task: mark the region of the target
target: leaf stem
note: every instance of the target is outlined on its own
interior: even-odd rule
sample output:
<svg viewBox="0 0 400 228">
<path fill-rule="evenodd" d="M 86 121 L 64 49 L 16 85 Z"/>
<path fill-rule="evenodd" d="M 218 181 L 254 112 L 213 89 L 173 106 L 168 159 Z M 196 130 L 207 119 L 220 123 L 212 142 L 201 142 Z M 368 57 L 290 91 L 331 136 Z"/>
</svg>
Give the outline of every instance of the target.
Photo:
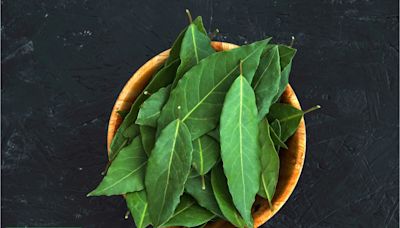
<svg viewBox="0 0 400 228">
<path fill-rule="evenodd" d="M 190 24 L 192 24 L 193 20 L 192 21 L 192 16 L 189 10 L 190 9 L 187 9 L 185 10 L 189 20 Z"/>
<path fill-rule="evenodd" d="M 128 219 L 129 217 L 130 211 L 129 210 L 127 211 L 126 212 L 124 216 L 124 219 Z"/>
<path fill-rule="evenodd" d="M 290 47 L 293 47 L 295 39 L 294 35 L 293 37 L 292 35 L 291 40 Z"/>
<path fill-rule="evenodd" d="M 240 60 L 239 68 L 240 70 L 240 75 L 244 74 L 243 73 L 243 60 Z"/>
<path fill-rule="evenodd" d="M 202 185 L 202 190 L 205 190 L 206 188 L 205 184 L 205 180 L 204 175 L 201 175 Z"/>
<path fill-rule="evenodd" d="M 305 114 L 306 114 L 321 108 L 321 106 L 319 105 L 315 105 L 317 106 L 314 106 L 307 110 L 302 113 Z"/>
</svg>

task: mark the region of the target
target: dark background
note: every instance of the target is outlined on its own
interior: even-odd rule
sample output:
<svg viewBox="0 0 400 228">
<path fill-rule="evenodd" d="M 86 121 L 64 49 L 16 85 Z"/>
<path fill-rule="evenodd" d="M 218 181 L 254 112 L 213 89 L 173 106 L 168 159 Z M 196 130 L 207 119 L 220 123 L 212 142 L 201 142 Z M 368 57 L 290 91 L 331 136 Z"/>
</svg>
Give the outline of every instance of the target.
<svg viewBox="0 0 400 228">
<path fill-rule="evenodd" d="M 194 16 L 201 14 L 210 32 L 218 28 L 222 33 L 215 39 L 241 44 L 273 36 L 275 42 L 289 43 L 292 35 L 296 37 L 297 56 L 294 61 L 291 82 L 304 108 L 320 103 L 322 110 L 307 115 L 307 153 L 305 165 L 298 186 L 284 207 L 263 227 L 398 227 L 399 218 L 398 95 L 399 76 L 398 71 L 399 29 L 398 0 L 302 0 L 214 1 L 208 0 L 172 1 L 158 0 L 154 1 L 56 0 L 47 1 L 3 0 L 1 29 L 2 47 L 1 59 L 2 73 L 2 115 L 1 204 L 2 226 L 70 226 L 93 227 L 134 227 L 132 220 L 123 218 L 127 208 L 122 197 L 86 198 L 86 194 L 96 186 L 101 178 L 100 174 L 106 163 L 106 133 L 108 120 L 114 101 L 131 74 L 150 58 L 169 47 L 181 29 L 188 24 L 184 9 L 189 8 Z"/>
</svg>

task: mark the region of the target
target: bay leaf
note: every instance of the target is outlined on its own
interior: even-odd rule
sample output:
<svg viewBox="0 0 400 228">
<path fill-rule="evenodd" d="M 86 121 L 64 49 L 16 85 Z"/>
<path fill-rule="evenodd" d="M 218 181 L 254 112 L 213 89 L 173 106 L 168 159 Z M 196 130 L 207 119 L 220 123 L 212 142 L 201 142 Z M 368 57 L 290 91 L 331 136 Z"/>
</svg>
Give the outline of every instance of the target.
<svg viewBox="0 0 400 228">
<path fill-rule="evenodd" d="M 127 206 L 134 220 L 135 224 L 137 228 L 144 228 L 151 224 L 151 223 L 148 212 L 148 207 L 147 198 L 145 190 L 134 192 L 133 192 L 126 194 L 126 200 Z"/>
<path fill-rule="evenodd" d="M 209 221 L 216 216 L 204 208 L 198 205 L 194 199 L 188 195 L 184 194 L 181 198 L 180 202 L 175 211 L 173 216 L 163 225 L 164 227 L 175 226 L 179 226 L 192 227 L 200 225 Z"/>
<path fill-rule="evenodd" d="M 272 200 L 275 193 L 276 187 L 279 177 L 279 172 L 280 162 L 278 154 L 275 149 L 275 147 L 270 134 L 270 126 L 267 120 L 262 120 L 259 124 L 259 142 L 261 146 L 260 154 L 261 168 L 261 181 L 260 188 L 258 194 L 263 197 L 267 199 L 271 208 L 272 208 Z"/>
<path fill-rule="evenodd" d="M 169 124 L 161 132 L 157 140 L 149 158 L 145 178 L 145 183 L 149 207 L 149 212 L 152 223 L 156 227 L 166 222 L 173 214 L 179 202 L 179 198 L 182 194 L 184 189 L 184 185 L 188 177 L 190 170 L 192 158 L 192 144 L 189 130 L 183 122 L 178 119 Z"/>
<path fill-rule="evenodd" d="M 256 71 L 252 85 L 255 92 L 258 111 L 258 119 L 261 120 L 267 114 L 272 103 L 274 98 L 278 92 L 281 76 L 280 60 L 278 46 L 274 44 L 261 58 L 260 63 Z"/>
<path fill-rule="evenodd" d="M 224 218 L 216 200 L 214 194 L 211 184 L 211 177 L 209 174 L 204 176 L 203 180 L 200 176 L 193 178 L 189 178 L 186 183 L 185 186 L 185 191 L 189 194 L 197 201 L 199 205 L 205 208 L 221 218 Z M 203 181 L 204 179 L 205 184 L 205 188 L 203 189 Z"/>
<path fill-rule="evenodd" d="M 290 47 L 285 45 L 278 45 L 279 51 L 280 60 L 281 68 L 281 74 L 280 81 L 277 94 L 275 96 L 273 100 L 273 104 L 274 103 L 279 100 L 279 99 L 289 83 L 289 76 L 291 69 L 292 61 L 296 53 L 296 49 Z"/>
<path fill-rule="evenodd" d="M 211 46 L 211 41 L 207 34 L 201 32 L 196 24 L 192 23 L 187 29 L 182 40 L 180 51 L 180 57 L 181 63 L 177 70 L 177 74 L 172 86 L 173 89 L 175 87 L 179 79 L 181 79 L 184 74 L 191 68 L 195 65 L 199 63 L 199 61 L 206 57 L 215 52 L 215 51 Z M 197 19 L 199 19 L 198 23 L 202 23 L 201 17 Z"/>
<path fill-rule="evenodd" d="M 153 94 L 145 101 L 144 101 L 139 110 L 139 112 L 136 120 L 135 123 L 139 125 L 145 126 L 156 127 L 158 118 L 159 118 L 162 107 L 164 106 L 169 96 L 170 90 L 170 86 L 165 87 L 161 88 L 158 91 Z"/>
<path fill-rule="evenodd" d="M 112 161 L 116 154 L 118 154 L 120 150 L 126 146 L 126 143 L 132 140 L 136 135 L 130 138 L 125 136 L 124 135 L 125 130 L 130 127 L 134 124 L 138 114 L 139 109 L 141 105 L 149 96 L 141 92 L 132 105 L 130 110 L 119 127 L 114 137 L 110 146 L 110 154 L 109 159 Z M 175 77 L 176 71 L 180 63 L 180 59 L 176 59 L 156 73 L 151 80 L 144 90 L 151 94 L 159 90 L 160 88 L 165 87 L 172 83 Z"/>
<path fill-rule="evenodd" d="M 278 103 L 276 103 L 271 106 L 270 111 L 268 115 L 268 120 L 271 121 L 278 119 L 281 125 L 281 141 L 286 142 L 289 137 L 293 135 L 296 131 L 303 115 L 303 111 L 299 110 L 288 104 Z"/>
<path fill-rule="evenodd" d="M 146 126 L 140 126 L 140 131 L 143 148 L 147 155 L 149 157 L 154 146 L 156 139 L 156 129 L 152 127 Z"/>
<path fill-rule="evenodd" d="M 181 119 L 188 127 L 194 140 L 215 128 L 219 120 L 225 93 L 239 74 L 239 64 L 242 59 L 243 65 L 243 74 L 251 81 L 259 62 L 261 54 L 270 38 L 266 40 L 259 41 L 249 45 L 245 45 L 235 49 L 215 53 L 202 60 L 188 71 L 171 92 L 169 99 L 162 110 L 158 123 L 158 129 L 161 129 L 175 119 Z"/>
<path fill-rule="evenodd" d="M 227 177 L 229 190 L 232 196 L 233 201 L 236 207 L 245 221 L 248 227 L 253 227 L 253 219 L 251 213 L 251 208 L 255 200 L 255 197 L 259 189 L 261 168 L 259 157 L 258 130 L 257 109 L 255 95 L 250 85 L 244 76 L 240 75 L 234 82 L 226 95 L 221 115 L 220 124 L 221 156 L 226 177 Z"/>
<path fill-rule="evenodd" d="M 167 59 L 165 64 L 166 66 L 170 64 L 172 62 L 177 59 L 180 59 L 180 52 L 182 41 L 186 31 L 187 31 L 187 26 L 186 28 L 182 30 L 174 42 L 171 48 L 171 50 L 168 59 Z M 193 19 L 193 24 L 197 26 L 197 29 L 201 32 L 206 35 L 207 34 L 203 25 L 202 19 L 201 17 L 197 17 L 194 21 Z"/>
<path fill-rule="evenodd" d="M 281 131 L 281 127 L 280 123 L 278 119 L 276 119 L 271 123 L 270 128 L 270 134 L 272 139 L 275 146 L 276 151 L 279 152 L 281 146 L 282 147 L 285 149 L 288 149 L 287 145 L 281 140 L 281 136 L 282 132 Z"/>
<path fill-rule="evenodd" d="M 214 140 L 214 139 L 207 135 L 204 135 L 200 137 L 193 141 L 193 158 L 192 165 L 197 171 L 200 175 L 204 175 L 209 172 L 214 165 L 215 165 L 219 158 L 220 152 L 220 148 L 219 143 Z"/>
<path fill-rule="evenodd" d="M 132 143 L 122 149 L 111 164 L 108 170 L 106 175 L 96 189 L 89 193 L 88 196 L 96 196 L 105 195 L 107 196 L 124 194 L 130 192 L 139 191 L 144 189 L 144 185 L 143 181 L 144 177 L 145 169 L 147 161 L 147 157 L 143 149 L 141 142 L 140 137 L 136 137 L 132 142 Z"/>
<path fill-rule="evenodd" d="M 244 227 L 245 223 L 242 217 L 241 217 L 234 204 L 228 188 L 227 181 L 223 170 L 222 163 L 218 163 L 211 171 L 211 182 L 213 191 L 215 195 L 216 200 L 222 213 L 226 219 L 236 227 Z"/>
</svg>

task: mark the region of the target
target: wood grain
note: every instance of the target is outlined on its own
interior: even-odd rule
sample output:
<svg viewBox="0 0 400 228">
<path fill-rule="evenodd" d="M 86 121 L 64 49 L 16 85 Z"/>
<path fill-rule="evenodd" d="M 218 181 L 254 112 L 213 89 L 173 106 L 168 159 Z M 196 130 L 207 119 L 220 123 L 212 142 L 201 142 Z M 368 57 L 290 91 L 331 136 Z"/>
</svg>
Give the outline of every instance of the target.
<svg viewBox="0 0 400 228">
<path fill-rule="evenodd" d="M 298 181 L 304 164 L 306 145 L 306 134 L 304 118 L 302 118 L 298 129 L 294 135 L 287 142 L 289 150 L 280 150 L 280 170 L 279 179 L 276 192 L 272 202 L 273 208 L 269 207 L 268 202 L 260 197 L 257 197 L 253 207 L 254 227 L 258 227 L 265 223 L 275 214 L 280 210 L 292 193 Z M 142 91 L 147 84 L 151 77 L 161 66 L 165 61 L 170 53 L 168 49 L 148 61 L 133 74 L 120 93 L 114 106 L 110 118 L 108 128 L 107 142 L 108 150 L 116 131 L 123 120 L 117 113 L 118 110 L 129 110 L 133 102 Z M 295 93 L 289 84 L 281 97 L 282 102 L 290 104 L 297 108 L 302 109 Z M 239 46 L 224 42 L 212 42 L 213 48 L 217 51 L 230 50 Z M 220 228 L 233 227 L 230 223 L 221 220 L 207 225 L 210 228 Z"/>
</svg>

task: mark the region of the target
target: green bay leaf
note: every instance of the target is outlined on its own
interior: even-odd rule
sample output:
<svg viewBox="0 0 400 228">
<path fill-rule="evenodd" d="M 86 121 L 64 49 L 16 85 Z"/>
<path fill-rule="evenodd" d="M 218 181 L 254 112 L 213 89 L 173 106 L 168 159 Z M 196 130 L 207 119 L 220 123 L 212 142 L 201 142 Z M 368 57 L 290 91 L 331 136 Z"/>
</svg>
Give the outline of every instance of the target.
<svg viewBox="0 0 400 228">
<path fill-rule="evenodd" d="M 272 200 L 275 193 L 276 187 L 279 177 L 279 172 L 280 162 L 278 154 L 275 149 L 275 147 L 270 134 L 270 126 L 267 120 L 262 120 L 259 125 L 259 140 L 261 147 L 260 153 L 261 169 L 261 181 L 260 188 L 258 194 L 263 197 L 267 199 L 269 203 L 272 209 Z"/>
<path fill-rule="evenodd" d="M 280 60 L 278 46 L 274 44 L 261 58 L 260 63 L 255 74 L 252 84 L 255 92 L 258 111 L 258 119 L 261 120 L 267 114 L 272 103 L 274 98 L 278 92 L 281 76 Z"/>
<path fill-rule="evenodd" d="M 249 81 L 251 81 L 259 62 L 261 54 L 269 40 L 268 39 L 227 51 L 218 52 L 211 55 L 201 61 L 187 72 L 172 91 L 169 99 L 161 112 L 158 122 L 158 129 L 161 129 L 175 119 L 181 119 L 188 127 L 194 140 L 215 128 L 218 123 L 225 94 L 234 80 L 239 76 L 239 63 L 243 60 L 243 73 Z"/>
<path fill-rule="evenodd" d="M 216 51 L 211 47 L 211 41 L 209 37 L 205 34 L 201 32 L 196 24 L 192 23 L 187 29 L 182 40 L 180 51 L 180 57 L 181 63 L 177 70 L 177 74 L 175 79 L 171 87 L 174 88 L 178 82 L 179 79 L 191 68 L 195 65 L 199 63 L 203 59 Z M 202 26 L 202 21 L 200 17 L 199 22 Z"/>
<path fill-rule="evenodd" d="M 278 103 L 276 103 L 271 106 L 270 111 L 268 115 L 268 120 L 270 121 L 274 121 L 275 119 L 279 120 L 281 127 L 281 137 L 280 137 L 282 142 L 286 142 L 289 137 L 293 135 L 296 131 L 303 116 L 304 112 L 301 110 L 299 110 L 288 104 Z"/>
<path fill-rule="evenodd" d="M 219 158 L 220 152 L 220 148 L 219 143 L 214 140 L 214 139 L 207 135 L 203 135 L 193 141 L 193 159 L 192 163 L 194 168 L 195 168 L 200 175 L 204 175 L 209 172 L 214 165 L 215 165 Z"/>
<path fill-rule="evenodd" d="M 275 146 L 276 151 L 279 152 L 280 148 L 281 147 L 285 149 L 288 149 L 287 145 L 281 140 L 282 133 L 281 131 L 281 127 L 280 123 L 278 119 L 276 119 L 271 123 L 270 128 L 270 134 L 272 139 Z"/>
<path fill-rule="evenodd" d="M 168 86 L 160 89 L 149 97 L 146 101 L 144 101 L 140 109 L 135 123 L 139 125 L 145 126 L 156 127 L 157 125 L 157 121 L 158 119 L 162 108 L 166 102 L 169 96 L 170 90 L 170 86 Z"/>
<path fill-rule="evenodd" d="M 259 146 L 257 137 L 258 133 L 257 106 L 256 108 L 255 94 L 244 76 L 240 75 L 232 85 L 226 95 L 221 115 L 220 124 L 221 156 L 225 173 L 228 181 L 228 186 L 235 205 L 245 221 L 248 227 L 253 227 L 253 221 L 251 213 L 251 208 L 255 200 L 255 196 L 259 190 L 260 176 Z"/>
<path fill-rule="evenodd" d="M 110 146 L 110 154 L 109 158 L 112 162 L 113 159 L 126 144 L 133 139 L 136 135 L 126 137 L 124 133 L 126 130 L 134 125 L 141 105 L 149 96 L 141 92 L 132 105 L 130 110 L 119 127 L 114 137 Z M 159 90 L 160 88 L 165 87 L 172 83 L 175 77 L 176 71 L 179 65 L 180 61 L 179 59 L 176 59 L 156 73 L 148 84 L 143 91 L 146 91 L 151 94 Z"/>
<path fill-rule="evenodd" d="M 141 190 L 143 191 L 139 191 L 126 194 L 126 200 L 127 206 L 134 220 L 135 224 L 137 228 L 144 228 L 151 224 L 148 212 L 148 207 L 147 198 L 145 190 Z"/>
<path fill-rule="evenodd" d="M 122 149 L 111 164 L 105 176 L 101 182 L 96 189 L 89 193 L 88 196 L 97 196 L 104 195 L 108 196 L 115 195 L 119 195 L 144 189 L 144 184 L 143 182 L 147 158 L 142 146 L 140 137 L 136 137 L 132 142 L 132 143 Z"/>
<path fill-rule="evenodd" d="M 179 202 L 179 198 L 183 192 L 185 183 L 188 177 L 190 171 L 192 158 L 192 144 L 189 130 L 183 122 L 179 120 L 175 120 L 165 127 L 161 132 L 159 137 L 156 141 L 154 149 L 152 151 L 148 161 L 145 178 L 145 183 L 149 207 L 149 212 L 152 223 L 155 227 L 159 226 L 168 220 L 173 214 L 175 209 Z"/>
<path fill-rule="evenodd" d="M 175 211 L 173 216 L 163 225 L 164 227 L 175 226 L 179 226 L 192 227 L 200 225 L 209 221 L 216 216 L 204 208 L 198 205 L 196 201 L 191 197 L 185 194 L 181 198 L 180 202 Z"/>
<path fill-rule="evenodd" d="M 142 143 L 145 153 L 146 151 L 147 156 L 150 156 L 151 152 L 154 147 L 155 142 L 156 138 L 156 129 L 152 127 L 144 126 L 140 126 L 140 131 Z"/>
<path fill-rule="evenodd" d="M 187 26 L 186 28 L 182 30 L 174 42 L 171 48 L 171 50 L 168 58 L 166 61 L 165 66 L 169 65 L 172 62 L 178 59 L 180 59 L 180 52 L 182 41 L 186 31 L 187 31 Z M 193 19 L 193 24 L 196 25 L 198 30 L 204 34 L 207 34 L 204 28 L 201 17 L 197 17 L 194 21 Z"/>
<path fill-rule="evenodd" d="M 223 170 L 222 163 L 218 163 L 211 171 L 211 182 L 213 191 L 218 204 L 221 211 L 225 218 L 236 227 L 244 227 L 245 223 L 243 219 L 240 215 L 235 206 L 233 202 L 232 197 L 229 191 L 226 178 Z"/>
<path fill-rule="evenodd" d="M 206 175 L 205 174 L 204 179 L 200 176 L 188 179 L 185 185 L 185 191 L 193 197 L 197 201 L 199 205 L 205 208 L 221 218 L 224 218 L 216 200 L 214 194 L 211 184 L 211 179 L 210 175 Z M 205 184 L 204 183 L 205 187 L 203 190 L 203 179 Z"/>
<path fill-rule="evenodd" d="M 281 69 L 281 75 L 279 84 L 278 91 L 273 100 L 273 104 L 274 103 L 279 100 L 282 94 L 285 90 L 289 82 L 289 76 L 291 69 L 292 61 L 296 53 L 296 49 L 290 47 L 285 45 L 278 45 L 280 59 Z"/>
</svg>

